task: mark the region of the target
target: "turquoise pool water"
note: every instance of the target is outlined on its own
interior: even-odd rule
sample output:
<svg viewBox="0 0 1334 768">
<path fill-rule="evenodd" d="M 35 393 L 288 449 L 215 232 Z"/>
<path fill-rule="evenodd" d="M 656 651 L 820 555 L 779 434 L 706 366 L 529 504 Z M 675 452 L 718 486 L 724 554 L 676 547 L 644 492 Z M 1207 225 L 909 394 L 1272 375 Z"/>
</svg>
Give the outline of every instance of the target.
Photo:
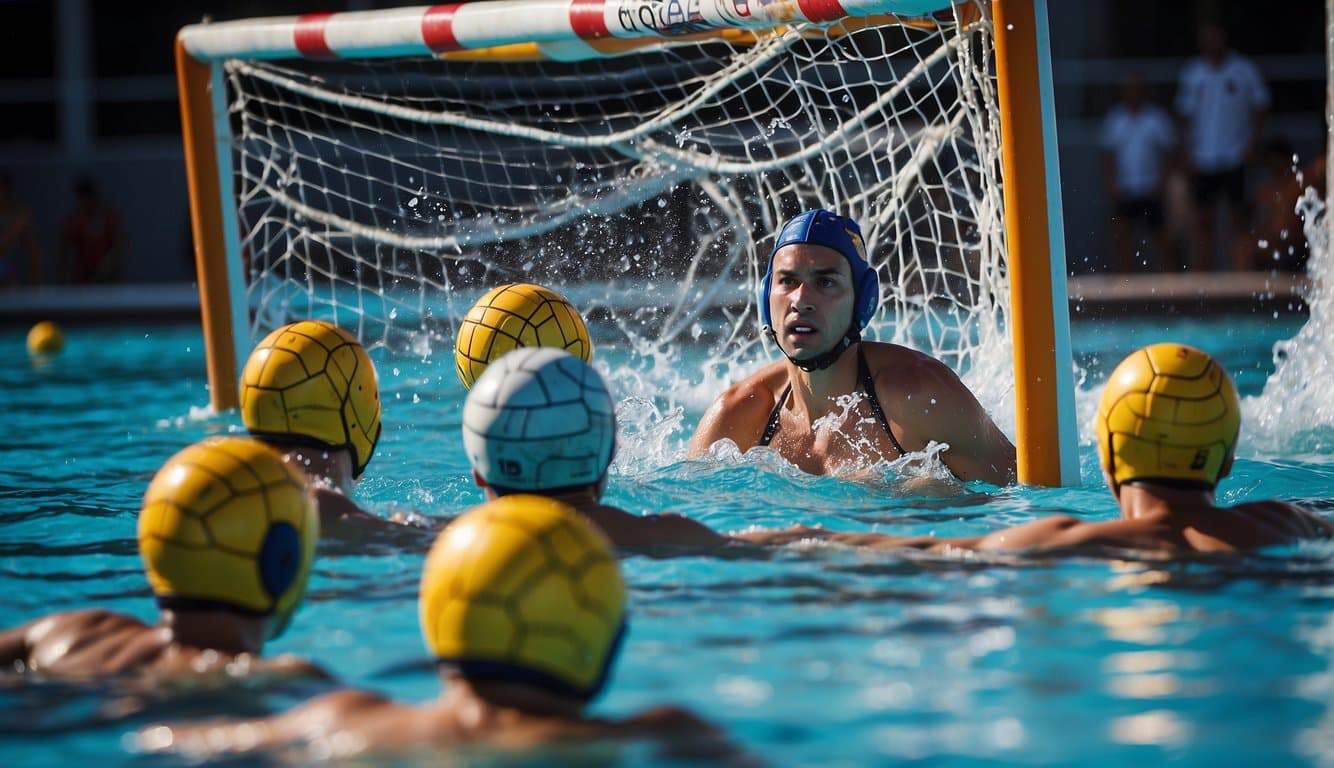
<svg viewBox="0 0 1334 768">
<path fill-rule="evenodd" d="M 891 762 L 1122 765 L 1134 760 L 1196 765 L 1334 764 L 1334 546 L 1310 545 L 1232 561 L 1183 565 L 1099 561 L 983 563 L 824 549 L 787 552 L 767 562 L 631 558 L 622 562 L 632 591 L 632 630 L 598 713 L 613 716 L 665 701 L 687 705 L 722 725 L 748 750 L 776 765 L 867 765 Z M 0 414 L 4 414 L 0 489 L 0 626 L 9 626 L 50 611 L 100 605 L 148 619 L 155 613 L 135 552 L 134 517 L 147 482 L 164 458 L 205 435 L 239 430 L 236 414 L 207 415 L 200 334 L 194 327 L 72 329 L 66 354 L 46 366 L 29 365 L 18 331 L 0 331 L 0 345 L 14 362 L 0 370 Z M 610 484 L 610 501 L 634 511 L 675 509 L 723 530 L 801 523 L 899 533 L 974 534 L 1059 511 L 1102 520 L 1117 514 L 1111 497 L 1101 486 L 1091 445 L 1082 446 L 1084 489 L 964 488 L 940 498 L 902 497 L 891 476 L 883 485 L 804 476 L 763 457 L 686 461 L 678 452 L 699 414 L 694 408 L 653 425 L 652 392 L 620 393 L 633 428 Z M 322 549 L 306 606 L 273 650 L 317 659 L 348 683 L 419 701 L 438 693 L 415 623 L 420 551 L 332 544 Z M 385 405 L 385 439 L 356 495 L 377 512 L 410 509 L 429 515 L 452 515 L 478 501 L 459 442 L 460 388 L 449 359 L 389 359 L 377 353 Z M 0 682 L 0 759 L 7 766 L 145 763 L 124 749 L 122 737 L 152 718 L 99 719 L 112 697 L 104 691 L 66 688 L 22 689 Z M 1297 322 L 1236 316 L 1203 321 L 1076 324 L 1074 346 L 1094 385 L 1133 347 L 1168 338 L 1198 344 L 1219 355 L 1245 394 L 1256 395 L 1272 368 L 1271 345 L 1295 332 Z M 1318 429 L 1291 456 L 1255 453 L 1243 428 L 1242 457 L 1221 490 L 1224 500 L 1334 498 L 1334 441 Z M 245 695 L 248 712 L 288 706 L 301 691 Z M 645 754 L 627 751 L 626 763 L 642 764 Z M 603 363 L 617 366 L 616 353 L 603 351 Z"/>
</svg>

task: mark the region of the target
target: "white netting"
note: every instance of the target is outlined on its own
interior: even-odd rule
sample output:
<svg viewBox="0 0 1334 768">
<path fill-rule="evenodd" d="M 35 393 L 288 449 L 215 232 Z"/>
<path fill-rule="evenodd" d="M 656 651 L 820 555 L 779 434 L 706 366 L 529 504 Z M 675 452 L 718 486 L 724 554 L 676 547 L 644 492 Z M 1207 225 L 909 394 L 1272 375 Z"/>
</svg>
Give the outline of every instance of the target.
<svg viewBox="0 0 1334 768">
<path fill-rule="evenodd" d="M 231 60 L 224 63 L 232 116 L 238 217 L 256 336 L 294 317 L 320 316 L 357 330 L 365 342 L 419 349 L 452 339 L 453 324 L 479 290 L 502 281 L 540 281 L 566 293 L 601 330 L 601 343 L 625 343 L 643 358 L 659 357 L 682 341 L 709 349 L 708 390 L 740 364 L 774 356 L 757 330 L 754 289 L 780 222 L 807 207 L 824 206 L 860 220 L 872 259 L 880 267 L 885 302 L 870 334 L 930 351 L 963 372 L 993 410 L 1008 411 L 1008 342 L 1002 330 L 1007 312 L 997 116 L 989 10 L 969 4 L 931 22 L 898 23 L 889 18 L 787 28 L 740 40 L 680 44 L 608 59 L 508 63 L 402 59 L 328 63 Z"/>
</svg>

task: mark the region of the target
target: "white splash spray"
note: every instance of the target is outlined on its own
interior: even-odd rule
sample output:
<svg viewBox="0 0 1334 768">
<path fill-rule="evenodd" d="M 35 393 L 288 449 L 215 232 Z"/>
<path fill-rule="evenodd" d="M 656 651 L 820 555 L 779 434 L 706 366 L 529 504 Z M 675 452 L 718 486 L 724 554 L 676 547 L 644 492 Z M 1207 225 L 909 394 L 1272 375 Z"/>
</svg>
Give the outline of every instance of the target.
<svg viewBox="0 0 1334 768">
<path fill-rule="evenodd" d="M 1249 448 L 1258 454 L 1283 456 L 1324 454 L 1326 462 L 1334 441 L 1334 388 L 1330 385 L 1334 372 L 1334 281 L 1334 260 L 1331 255 L 1326 207 L 1314 189 L 1308 188 L 1295 209 L 1301 218 L 1310 253 L 1306 271 L 1310 281 L 1303 295 L 1310 312 L 1309 320 L 1293 338 L 1275 343 L 1273 352 L 1276 369 L 1260 394 L 1243 400 L 1243 416 Z"/>
</svg>

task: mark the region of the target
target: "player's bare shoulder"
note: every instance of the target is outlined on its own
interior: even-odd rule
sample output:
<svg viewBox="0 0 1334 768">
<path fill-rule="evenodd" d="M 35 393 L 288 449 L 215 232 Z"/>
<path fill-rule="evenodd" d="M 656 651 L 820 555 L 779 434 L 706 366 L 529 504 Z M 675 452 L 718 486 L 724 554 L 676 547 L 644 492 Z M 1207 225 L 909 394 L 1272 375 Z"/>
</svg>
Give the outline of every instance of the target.
<svg viewBox="0 0 1334 768">
<path fill-rule="evenodd" d="M 1267 500 L 1247 503 L 1229 508 L 1229 511 L 1242 515 L 1246 519 L 1263 525 L 1270 529 L 1277 540 L 1282 541 L 1317 538 L 1334 538 L 1334 524 L 1310 511 L 1297 505 L 1277 500 Z"/>
<path fill-rule="evenodd" d="M 690 445 L 690 455 L 699 455 L 715 442 L 725 438 L 733 440 L 743 451 L 753 447 L 763 429 L 769 414 L 778 402 L 786 382 L 786 369 L 781 361 L 767 365 L 741 381 L 732 385 L 722 392 L 705 413 Z"/>
<path fill-rule="evenodd" d="M 727 388 L 720 396 L 717 402 L 722 403 L 730 410 L 734 409 L 743 412 L 751 410 L 762 411 L 766 416 L 776 403 L 786 383 L 786 369 L 783 363 L 779 361 L 766 365 L 746 378 Z"/>
<path fill-rule="evenodd" d="M 883 395 L 905 396 L 934 391 L 943 386 L 962 386 L 957 376 L 946 364 L 927 354 L 897 344 L 877 342 L 863 342 L 862 347 L 868 367 L 877 386 L 877 393 Z"/>
<path fill-rule="evenodd" d="M 875 385 L 876 393 L 887 415 L 895 424 L 912 432 L 910 440 L 924 439 L 930 436 L 934 405 L 952 408 L 957 395 L 963 384 L 948 366 L 927 354 L 896 344 L 865 341 L 862 346 L 867 365 Z"/>
<path fill-rule="evenodd" d="M 86 645 L 91 638 L 106 638 L 112 636 L 136 635 L 150 629 L 145 623 L 136 618 L 101 608 L 92 608 L 64 612 L 49 615 L 30 624 L 27 629 L 25 638 L 32 654 L 46 656 L 47 645 L 60 648 L 56 656 L 63 656 L 70 647 Z"/>
</svg>

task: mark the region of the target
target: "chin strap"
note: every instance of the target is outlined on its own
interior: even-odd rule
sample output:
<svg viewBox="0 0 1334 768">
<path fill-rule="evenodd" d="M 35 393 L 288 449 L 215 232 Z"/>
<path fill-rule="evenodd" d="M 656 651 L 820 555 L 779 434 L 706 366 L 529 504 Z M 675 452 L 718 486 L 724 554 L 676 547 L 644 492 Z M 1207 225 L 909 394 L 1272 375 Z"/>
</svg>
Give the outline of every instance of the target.
<svg viewBox="0 0 1334 768">
<path fill-rule="evenodd" d="M 833 348 L 825 352 L 807 359 L 798 359 L 793 357 L 786 352 L 778 341 L 776 333 L 770 324 L 763 326 L 763 332 L 768 335 L 784 356 L 800 369 L 808 373 L 826 369 L 836 363 L 846 349 L 852 345 L 861 341 L 860 331 L 856 328 L 854 320 L 853 325 Z"/>
</svg>

